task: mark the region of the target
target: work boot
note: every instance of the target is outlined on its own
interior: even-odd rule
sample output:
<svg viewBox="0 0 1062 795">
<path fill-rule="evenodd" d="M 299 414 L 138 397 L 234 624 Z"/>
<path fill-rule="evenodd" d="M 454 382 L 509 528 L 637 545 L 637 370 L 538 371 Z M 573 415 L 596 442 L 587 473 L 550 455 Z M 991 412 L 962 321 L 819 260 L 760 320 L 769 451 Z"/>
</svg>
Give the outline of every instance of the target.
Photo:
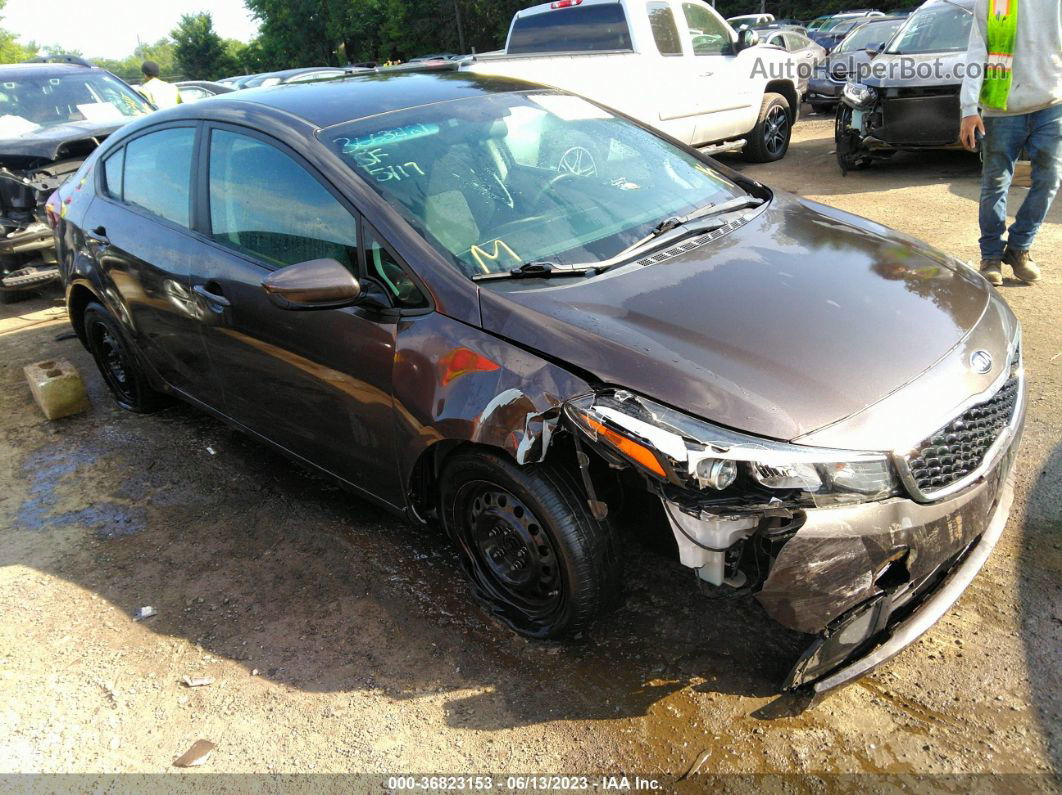
<svg viewBox="0 0 1062 795">
<path fill-rule="evenodd" d="M 1040 268 L 1032 261 L 1029 250 L 1022 251 L 1016 249 L 1012 249 L 1008 246 L 1005 251 L 1004 257 L 1004 261 L 1012 267 L 1015 276 L 1022 281 L 1028 283 L 1033 283 L 1039 280 L 1040 276 Z"/>
<path fill-rule="evenodd" d="M 981 260 L 980 271 L 981 275 L 993 286 L 1002 286 L 1003 282 L 1002 267 L 1001 259 L 995 258 L 985 259 Z"/>
</svg>

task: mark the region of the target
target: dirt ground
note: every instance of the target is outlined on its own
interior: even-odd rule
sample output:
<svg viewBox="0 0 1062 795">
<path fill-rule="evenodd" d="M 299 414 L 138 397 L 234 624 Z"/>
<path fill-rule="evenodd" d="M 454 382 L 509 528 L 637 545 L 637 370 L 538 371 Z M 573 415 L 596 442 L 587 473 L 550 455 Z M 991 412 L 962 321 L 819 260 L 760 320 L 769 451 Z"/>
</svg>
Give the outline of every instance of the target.
<svg viewBox="0 0 1062 795">
<path fill-rule="evenodd" d="M 199 737 L 218 746 L 206 765 L 191 772 L 544 773 L 643 774 L 671 781 L 694 766 L 711 773 L 1058 773 L 1062 767 L 1062 552 L 1062 202 L 1057 203 L 1037 245 L 1045 279 L 1033 288 L 1008 282 L 1002 291 L 1023 322 L 1030 406 L 1013 515 L 1000 545 L 962 600 L 926 637 L 875 673 L 798 715 L 777 699 L 776 685 L 788 666 L 788 648 L 751 600 L 714 601 L 697 592 L 689 571 L 632 542 L 625 604 L 585 637 L 563 644 L 527 642 L 494 623 L 474 606 L 447 542 L 434 531 L 409 527 L 188 407 L 177 406 L 154 416 L 136 416 L 114 408 L 90 359 L 75 339 L 56 339 L 67 329 L 56 295 L 2 308 L 0 319 L 0 587 L 0 772 L 164 772 Z M 961 152 L 901 156 L 884 166 L 842 178 L 832 157 L 831 121 L 812 116 L 799 124 L 790 154 L 779 164 L 742 168 L 769 184 L 864 215 L 926 240 L 964 260 L 976 260 L 978 166 Z M 48 423 L 33 404 L 20 369 L 28 362 L 62 356 L 74 362 L 87 381 L 93 409 L 80 417 Z M 183 676 L 213 676 L 213 685 L 189 689 Z M 157 616 L 137 623 L 132 613 L 147 604 Z"/>
</svg>

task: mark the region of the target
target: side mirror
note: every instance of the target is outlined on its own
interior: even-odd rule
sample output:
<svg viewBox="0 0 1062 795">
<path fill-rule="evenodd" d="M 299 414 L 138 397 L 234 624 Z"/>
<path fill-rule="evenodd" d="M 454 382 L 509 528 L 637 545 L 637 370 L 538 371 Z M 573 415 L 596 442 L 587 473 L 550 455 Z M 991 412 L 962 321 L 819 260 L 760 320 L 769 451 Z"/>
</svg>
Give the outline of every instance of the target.
<svg viewBox="0 0 1062 795">
<path fill-rule="evenodd" d="M 324 258 L 298 263 L 275 271 L 261 283 L 273 304 L 283 309 L 296 310 L 330 309 L 348 306 L 357 301 L 361 294 L 360 282 L 344 266 L 334 259 Z"/>
<path fill-rule="evenodd" d="M 880 43 L 875 45 L 869 46 L 865 48 L 866 51 L 871 58 L 875 57 L 885 48 L 885 43 Z"/>
<path fill-rule="evenodd" d="M 738 34 L 737 50 L 740 51 L 756 46 L 760 43 L 759 33 L 747 27 L 742 27 Z"/>
</svg>

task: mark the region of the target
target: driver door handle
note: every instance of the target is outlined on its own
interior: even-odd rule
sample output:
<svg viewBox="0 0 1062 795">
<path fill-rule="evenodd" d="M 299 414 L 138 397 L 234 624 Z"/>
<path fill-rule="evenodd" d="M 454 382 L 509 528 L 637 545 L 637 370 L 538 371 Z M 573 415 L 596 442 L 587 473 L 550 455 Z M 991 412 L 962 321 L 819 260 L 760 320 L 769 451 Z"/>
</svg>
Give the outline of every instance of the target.
<svg viewBox="0 0 1062 795">
<path fill-rule="evenodd" d="M 220 294 L 212 291 L 205 285 L 199 284 L 193 285 L 193 292 L 204 299 L 209 303 L 223 307 L 227 307 L 231 306 L 231 302 L 227 298 Z"/>
</svg>

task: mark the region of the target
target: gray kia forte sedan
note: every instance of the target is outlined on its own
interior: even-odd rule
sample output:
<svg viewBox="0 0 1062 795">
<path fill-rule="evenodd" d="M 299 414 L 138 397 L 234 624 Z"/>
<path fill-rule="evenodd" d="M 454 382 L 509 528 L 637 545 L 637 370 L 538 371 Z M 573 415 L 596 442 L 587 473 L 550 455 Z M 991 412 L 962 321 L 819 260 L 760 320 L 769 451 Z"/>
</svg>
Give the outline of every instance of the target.
<svg viewBox="0 0 1062 795">
<path fill-rule="evenodd" d="M 624 584 L 625 532 L 663 536 L 695 589 L 749 594 L 776 621 L 809 637 L 784 686 L 824 691 L 859 676 L 915 639 L 947 610 L 979 570 L 1002 532 L 1011 503 L 1010 473 L 1022 426 L 1025 398 L 1018 322 L 999 295 L 974 271 L 917 241 L 856 216 L 770 189 L 624 116 L 562 91 L 471 74 L 411 72 L 245 91 L 153 114 L 114 133 L 50 201 L 71 321 L 121 407 L 144 413 L 177 396 L 336 478 L 356 493 L 411 519 L 443 527 L 459 550 L 476 599 L 514 631 L 540 639 L 581 631 L 616 602 Z M 705 622 L 726 605 L 705 599 Z"/>
</svg>

